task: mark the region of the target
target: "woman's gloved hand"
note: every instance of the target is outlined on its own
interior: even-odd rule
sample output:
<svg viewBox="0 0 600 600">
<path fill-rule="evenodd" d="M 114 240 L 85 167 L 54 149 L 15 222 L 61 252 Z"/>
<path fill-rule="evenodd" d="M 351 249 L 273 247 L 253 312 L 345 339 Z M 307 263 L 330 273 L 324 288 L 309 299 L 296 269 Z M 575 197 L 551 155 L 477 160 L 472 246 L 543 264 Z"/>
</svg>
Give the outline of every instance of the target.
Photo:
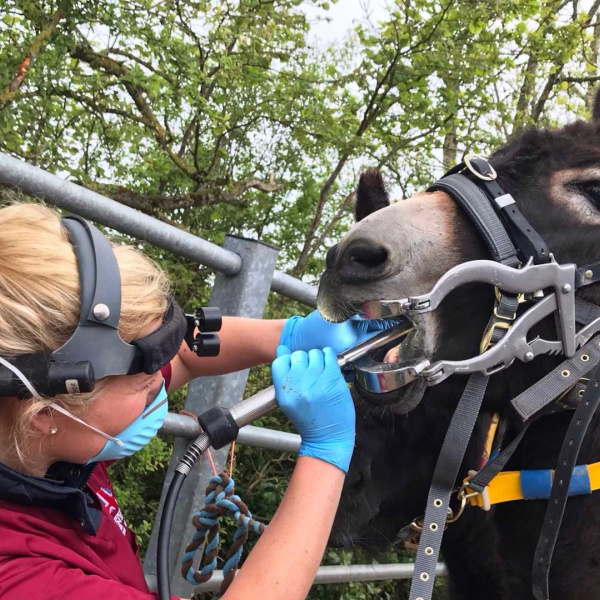
<svg viewBox="0 0 600 600">
<path fill-rule="evenodd" d="M 285 324 L 280 339 L 280 344 L 289 348 L 292 352 L 300 350 L 308 351 L 314 348 L 320 348 L 331 347 L 336 353 L 340 353 L 365 341 L 377 333 L 390 327 L 396 323 L 392 320 L 369 320 L 354 318 L 341 323 L 333 323 L 325 321 L 318 311 L 314 311 L 305 317 L 295 316 L 288 319 Z"/>
<path fill-rule="evenodd" d="M 354 447 L 355 437 L 355 413 L 354 406 L 350 393 L 339 368 L 335 351 L 331 347 L 323 350 L 313 349 L 308 352 L 298 351 L 291 354 L 289 348 L 280 345 L 277 350 L 278 357 L 272 364 L 272 374 L 277 399 L 280 407 L 300 434 L 302 439 L 299 455 L 317 458 L 333 464 L 347 473 Z"/>
</svg>

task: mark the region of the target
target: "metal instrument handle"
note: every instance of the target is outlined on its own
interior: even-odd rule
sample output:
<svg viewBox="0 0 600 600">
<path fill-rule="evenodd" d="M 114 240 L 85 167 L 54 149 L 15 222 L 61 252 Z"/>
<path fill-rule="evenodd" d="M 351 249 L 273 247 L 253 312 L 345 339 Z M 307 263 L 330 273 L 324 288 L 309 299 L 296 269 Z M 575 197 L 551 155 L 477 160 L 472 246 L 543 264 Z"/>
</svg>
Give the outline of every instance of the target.
<svg viewBox="0 0 600 600">
<path fill-rule="evenodd" d="M 452 374 L 463 374 L 479 372 L 489 375 L 509 367 L 516 358 L 527 363 L 535 357 L 535 344 L 528 344 L 527 336 L 532 327 L 551 314 L 557 309 L 557 299 L 555 293 L 547 296 L 533 306 L 519 318 L 500 341 L 484 353 L 462 361 L 438 361 L 423 372 L 423 376 L 427 378 L 429 384 L 434 385 L 444 380 Z"/>
<path fill-rule="evenodd" d="M 229 410 L 238 427 L 242 427 L 271 412 L 277 408 L 277 404 L 274 387 L 270 386 L 236 405 Z M 412 325 L 402 322 L 374 336 L 368 340 L 338 355 L 338 365 L 342 368 L 347 366 L 359 358 L 405 335 L 412 329 Z"/>
</svg>

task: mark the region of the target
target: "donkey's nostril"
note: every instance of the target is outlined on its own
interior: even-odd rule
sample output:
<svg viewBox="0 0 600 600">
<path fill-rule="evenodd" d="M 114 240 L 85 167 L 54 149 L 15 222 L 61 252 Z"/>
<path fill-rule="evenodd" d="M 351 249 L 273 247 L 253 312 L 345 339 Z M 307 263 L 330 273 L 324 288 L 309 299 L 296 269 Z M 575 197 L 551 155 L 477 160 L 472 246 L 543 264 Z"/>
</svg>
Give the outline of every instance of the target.
<svg viewBox="0 0 600 600">
<path fill-rule="evenodd" d="M 366 267 L 371 268 L 380 266 L 387 262 L 388 258 L 388 252 L 384 247 L 375 245 L 369 245 L 363 243 L 359 244 L 356 244 L 348 249 L 348 258 L 350 262 Z"/>
</svg>

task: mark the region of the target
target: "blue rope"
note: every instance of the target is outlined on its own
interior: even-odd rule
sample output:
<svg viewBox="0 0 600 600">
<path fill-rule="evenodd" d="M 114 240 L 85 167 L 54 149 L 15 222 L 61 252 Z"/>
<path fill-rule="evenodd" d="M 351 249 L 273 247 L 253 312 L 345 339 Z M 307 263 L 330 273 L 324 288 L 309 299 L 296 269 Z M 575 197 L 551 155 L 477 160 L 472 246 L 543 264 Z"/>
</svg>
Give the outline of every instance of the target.
<svg viewBox="0 0 600 600">
<path fill-rule="evenodd" d="M 254 520 L 251 513 L 238 495 L 235 495 L 235 487 L 234 480 L 225 474 L 212 476 L 207 487 L 204 507 L 193 514 L 193 520 L 196 531 L 182 558 L 182 574 L 188 582 L 194 585 L 208 581 L 217 567 L 217 558 L 219 543 L 219 517 L 227 517 L 233 519 L 238 525 L 233 537 L 232 548 L 223 568 L 224 579 L 221 588 L 222 595 L 231 582 L 241 559 L 243 551 L 243 545 L 250 530 L 259 535 L 264 531 L 265 525 Z M 200 570 L 194 570 L 193 563 L 196 553 L 200 553 Z"/>
</svg>

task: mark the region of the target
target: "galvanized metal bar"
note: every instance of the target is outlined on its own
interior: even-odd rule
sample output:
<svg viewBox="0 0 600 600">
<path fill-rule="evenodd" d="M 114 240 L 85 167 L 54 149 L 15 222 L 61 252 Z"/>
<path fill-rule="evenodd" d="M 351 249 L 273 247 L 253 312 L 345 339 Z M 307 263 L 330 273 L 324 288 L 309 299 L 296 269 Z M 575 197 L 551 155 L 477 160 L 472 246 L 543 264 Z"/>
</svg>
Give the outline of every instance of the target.
<svg viewBox="0 0 600 600">
<path fill-rule="evenodd" d="M 317 291 L 317 287 L 301 281 L 281 271 L 275 271 L 271 285 L 271 290 L 289 298 L 299 301 L 311 307 L 316 307 Z"/>
<path fill-rule="evenodd" d="M 358 582 L 412 579 L 415 563 L 400 563 L 398 564 L 354 565 L 344 566 L 321 566 L 318 570 L 312 585 Z M 211 592 L 218 592 L 223 578 L 222 570 L 215 572 L 208 582 L 194 588 L 194 593 Z M 437 563 L 436 576 L 447 576 L 447 571 L 444 563 Z M 147 577 L 148 584 L 151 590 L 156 588 L 156 581 Z"/>
<path fill-rule="evenodd" d="M 300 436 L 296 434 L 274 430 L 266 428 L 247 425 L 240 430 L 237 440 L 238 443 L 245 445 L 279 451 L 298 453 L 300 445 Z M 167 435 L 191 439 L 195 438 L 200 433 L 198 422 L 194 419 L 188 416 L 171 413 L 169 412 L 158 435 Z"/>
<path fill-rule="evenodd" d="M 230 276 L 236 275 L 242 267 L 242 258 L 237 254 L 143 213 L 83 187 L 63 179 L 41 169 L 0 152 L 0 183 L 19 189 L 24 193 L 40 199 L 124 233 L 209 267 Z M 275 271 L 271 283 L 271 288 L 276 292 L 313 307 L 316 306 L 316 287 L 310 285 L 279 271 Z"/>
<path fill-rule="evenodd" d="M 107 226 L 207 266 L 231 276 L 239 272 L 242 265 L 242 258 L 234 253 L 161 221 L 132 208 L 123 205 L 102 195 L 60 178 L 36 167 L 0 152 L 0 182 L 16 188 L 29 195 L 39 198 Z"/>
<path fill-rule="evenodd" d="M 224 245 L 226 249 L 244 257 L 242 269 L 234 278 L 218 273 L 209 305 L 220 307 L 224 315 L 232 315 L 256 318 L 262 317 L 268 296 L 278 253 L 277 249 L 264 243 L 227 235 Z M 192 586 L 185 581 L 179 573 L 181 557 L 195 530 L 191 521 L 192 513 L 204 504 L 206 485 L 213 474 L 208 461 L 203 459 L 188 475 L 176 506 L 170 542 L 170 566 L 172 577 L 171 588 L 173 595 L 184 598 L 190 598 Z M 248 374 L 248 369 L 223 376 L 197 378 L 189 384 L 185 408 L 194 414 L 200 414 L 215 405 L 230 407 L 242 401 Z M 172 457 L 163 488 L 163 494 L 159 511 L 160 516 L 163 501 L 175 468 L 188 445 L 188 440 L 180 438 L 175 441 Z M 144 566 L 146 573 L 156 573 L 156 546 L 158 534 L 158 519 L 154 525 Z M 227 458 L 227 448 L 211 452 L 218 471 L 223 469 Z"/>
</svg>

